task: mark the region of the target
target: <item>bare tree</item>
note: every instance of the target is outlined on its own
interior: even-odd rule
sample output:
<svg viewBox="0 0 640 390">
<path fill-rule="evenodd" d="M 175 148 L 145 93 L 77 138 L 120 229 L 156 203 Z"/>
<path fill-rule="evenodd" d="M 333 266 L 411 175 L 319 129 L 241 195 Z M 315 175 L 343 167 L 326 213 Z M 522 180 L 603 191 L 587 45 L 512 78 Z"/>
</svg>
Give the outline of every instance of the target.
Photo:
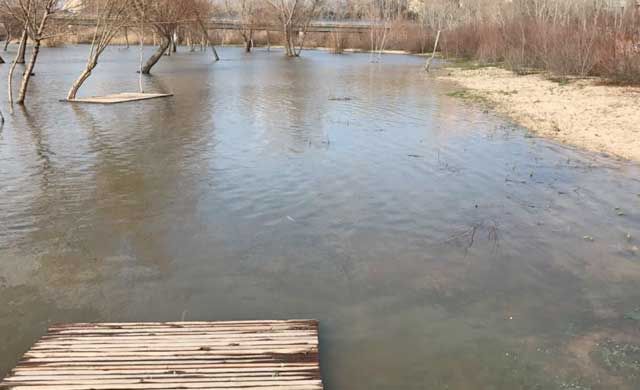
<svg viewBox="0 0 640 390">
<path fill-rule="evenodd" d="M 27 61 L 25 61 L 26 47 L 27 49 L 28 33 L 27 29 L 26 27 L 22 29 L 22 31 L 18 47 L 18 50 L 16 56 L 16 63 L 23 64 Z"/>
<path fill-rule="evenodd" d="M 20 7 L 20 1 L 0 0 L 0 13 L 2 16 L 2 20 L 1 20 L 7 31 L 8 36 L 3 49 L 6 51 L 12 37 L 17 33 L 20 37 L 17 55 L 16 59 L 17 63 L 25 63 L 25 53 L 28 36 L 27 29 L 23 18 L 21 17 L 22 11 Z M 27 2 L 27 7 L 30 6 Z"/>
<path fill-rule="evenodd" d="M 254 29 L 258 22 L 259 4 L 257 0 L 225 0 L 225 6 L 228 13 L 238 19 L 241 27 L 240 27 L 239 32 L 243 40 L 246 53 L 250 52 L 254 44 L 253 39 Z"/>
<path fill-rule="evenodd" d="M 328 19 L 338 21 L 348 19 L 350 15 L 350 0 L 335 0 L 330 4 L 326 4 L 323 10 L 323 19 Z M 347 40 L 346 34 L 345 34 L 339 30 L 330 31 L 330 39 L 331 49 L 334 54 L 343 54 Z"/>
<path fill-rule="evenodd" d="M 72 85 L 68 93 L 67 100 L 74 100 L 78 91 L 83 84 L 90 76 L 92 72 L 98 64 L 98 60 L 101 55 L 117 33 L 123 29 L 130 20 L 130 12 L 131 8 L 128 0 L 84 0 L 94 5 L 96 12 L 96 24 L 87 63 L 85 67 L 79 76 Z"/>
<path fill-rule="evenodd" d="M 149 74 L 152 68 L 160 59 L 170 46 L 173 31 L 177 26 L 177 22 L 175 13 L 175 9 L 172 5 L 173 1 L 169 0 L 134 0 L 133 3 L 136 12 L 136 16 L 141 20 L 142 28 L 146 25 L 151 25 L 155 33 L 159 34 L 161 39 L 159 47 L 146 62 L 141 69 L 141 74 Z M 182 4 L 181 0 L 176 2 Z"/>
<path fill-rule="evenodd" d="M 200 27 L 208 39 L 205 23 L 202 19 L 202 12 L 208 13 L 208 2 L 200 0 L 132 0 L 131 3 L 133 7 L 135 16 L 142 25 L 149 25 L 160 39 L 160 43 L 158 48 L 151 56 L 142 67 L 141 73 L 146 74 L 150 74 L 151 70 L 167 51 L 176 40 L 176 36 L 178 28 L 181 24 L 194 24 Z M 209 42 L 215 55 L 217 60 L 218 58 L 215 49 L 209 40 Z"/>
<path fill-rule="evenodd" d="M 318 12 L 320 7 L 321 0 L 266 0 L 268 4 L 272 7 L 278 21 L 282 27 L 284 42 L 286 56 L 290 57 L 299 56 L 304 46 L 305 35 L 309 25 Z"/>
<path fill-rule="evenodd" d="M 23 27 L 19 20 L 18 20 L 10 14 L 3 10 L 0 10 L 0 22 L 4 26 L 6 34 L 5 44 L 4 47 L 4 51 L 7 51 L 8 46 L 16 35 L 20 34 L 23 29 Z"/>
<path fill-rule="evenodd" d="M 206 25 L 205 18 L 208 19 L 210 18 L 213 8 L 211 3 L 207 0 L 195 0 L 194 3 L 195 15 L 197 27 L 200 28 L 204 44 L 205 42 L 211 49 L 214 56 L 215 61 L 219 61 L 220 58 L 214 44 L 209 35 L 208 29 Z"/>
<path fill-rule="evenodd" d="M 10 67 L 8 74 L 8 80 L 7 84 L 8 94 L 8 99 L 10 107 L 13 105 L 13 77 L 16 67 L 18 63 L 24 63 L 24 55 L 26 44 L 26 40 L 27 32 L 25 27 L 22 33 L 22 37 L 19 44 L 18 51 Z"/>
<path fill-rule="evenodd" d="M 372 60 L 373 61 L 377 52 L 376 61 L 379 61 L 385 49 L 386 49 L 387 41 L 392 25 L 398 14 L 398 8 L 396 2 L 393 0 L 370 0 L 367 9 L 367 17 L 370 23 L 370 40 Z"/>
<path fill-rule="evenodd" d="M 29 83 L 38 57 L 42 40 L 52 37 L 47 35 L 47 23 L 51 15 L 59 9 L 59 0 L 19 0 L 11 2 L 8 0 L 2 0 L 1 4 L 5 11 L 10 13 L 25 26 L 25 32 L 23 35 L 23 40 L 26 45 L 26 35 L 33 41 L 33 46 L 32 53 L 23 75 L 16 103 L 22 105 L 25 100 Z"/>
</svg>

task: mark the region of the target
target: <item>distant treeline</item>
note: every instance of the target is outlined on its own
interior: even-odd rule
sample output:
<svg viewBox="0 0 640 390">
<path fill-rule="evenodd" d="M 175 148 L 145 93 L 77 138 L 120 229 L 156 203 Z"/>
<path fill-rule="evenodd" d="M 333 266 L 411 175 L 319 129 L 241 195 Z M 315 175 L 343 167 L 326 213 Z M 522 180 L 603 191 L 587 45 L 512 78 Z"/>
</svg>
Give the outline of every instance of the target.
<svg viewBox="0 0 640 390">
<path fill-rule="evenodd" d="M 0 16 L 7 42 L 19 42 L 18 53 L 12 62 L 11 75 L 16 63 L 27 63 L 27 69 L 22 78 L 16 102 L 22 105 L 41 45 L 55 45 L 70 41 L 91 43 L 87 66 L 69 92 L 68 98 L 73 99 L 77 91 L 91 74 L 106 46 L 110 44 L 142 41 L 157 45 L 157 51 L 141 64 L 139 72 L 147 75 L 163 55 L 175 51 L 179 44 L 189 45 L 191 50 L 211 48 L 214 58 L 219 59 L 214 45 L 242 43 L 248 53 L 256 45 L 283 45 L 287 56 L 298 56 L 305 46 L 325 46 L 338 53 L 350 48 L 382 53 L 386 50 L 402 50 L 414 53 L 432 51 L 435 46 L 443 57 L 468 59 L 486 63 L 500 63 L 517 72 L 546 71 L 558 76 L 598 76 L 618 83 L 640 83 L 640 1 L 635 0 L 190 0 L 0 0 Z M 317 20 L 355 21 L 370 28 L 361 33 L 307 33 L 310 22 Z M 234 31 L 209 31 L 206 26 L 210 18 L 233 18 L 242 26 Z M 31 48 L 28 62 L 25 53 L 28 41 Z M 265 23 L 276 27 L 264 32 Z M 71 23 L 75 17 L 85 23 Z M 436 36 L 440 36 L 439 46 L 435 45 Z M 9 102 L 13 102 L 10 84 Z"/>
</svg>

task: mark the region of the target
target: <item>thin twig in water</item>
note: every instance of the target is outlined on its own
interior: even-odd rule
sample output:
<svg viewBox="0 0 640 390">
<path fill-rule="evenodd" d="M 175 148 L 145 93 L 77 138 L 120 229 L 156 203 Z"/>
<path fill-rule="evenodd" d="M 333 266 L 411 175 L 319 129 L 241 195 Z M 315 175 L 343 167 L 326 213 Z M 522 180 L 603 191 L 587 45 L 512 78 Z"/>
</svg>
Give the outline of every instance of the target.
<svg viewBox="0 0 640 390">
<path fill-rule="evenodd" d="M 479 222 L 471 224 L 469 227 L 458 233 L 450 236 L 444 243 L 455 243 L 463 247 L 466 256 L 471 248 L 473 247 L 476 242 L 476 238 L 479 231 L 486 231 L 487 235 L 487 240 L 492 244 L 493 250 L 497 250 L 500 246 L 499 237 L 499 225 L 494 221 L 490 220 L 488 221 L 484 220 Z"/>
</svg>

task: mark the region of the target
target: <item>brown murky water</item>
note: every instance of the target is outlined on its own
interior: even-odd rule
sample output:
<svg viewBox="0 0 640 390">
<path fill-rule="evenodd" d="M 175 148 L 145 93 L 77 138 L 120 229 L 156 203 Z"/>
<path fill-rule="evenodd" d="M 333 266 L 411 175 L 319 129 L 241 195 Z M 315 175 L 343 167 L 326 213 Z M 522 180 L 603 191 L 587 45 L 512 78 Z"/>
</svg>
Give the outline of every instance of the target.
<svg viewBox="0 0 640 390">
<path fill-rule="evenodd" d="M 378 64 L 369 63 L 369 55 L 333 55 L 313 51 L 294 61 L 260 50 L 249 56 L 232 47 L 221 50 L 225 61 L 212 65 L 208 54 L 186 53 L 163 59 L 152 78 L 146 79 L 147 90 L 174 92 L 174 98 L 112 106 L 73 106 L 58 102 L 85 61 L 86 48 L 45 49 L 26 112 L 18 109 L 0 131 L 0 375 L 6 372 L 51 322 L 316 318 L 321 321 L 322 364 L 327 389 L 637 389 L 640 385 L 640 196 L 640 166 L 535 139 L 508 122 L 446 95 L 452 89 L 421 73 L 422 59 L 406 56 L 387 56 Z M 111 48 L 84 94 L 136 90 L 136 51 Z"/>
</svg>

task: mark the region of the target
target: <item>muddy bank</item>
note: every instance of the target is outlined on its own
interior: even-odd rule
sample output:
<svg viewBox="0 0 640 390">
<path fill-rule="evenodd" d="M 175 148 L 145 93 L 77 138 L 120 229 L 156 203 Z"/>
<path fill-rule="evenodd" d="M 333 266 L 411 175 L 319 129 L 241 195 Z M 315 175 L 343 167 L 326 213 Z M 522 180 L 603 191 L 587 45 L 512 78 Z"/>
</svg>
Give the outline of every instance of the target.
<svg viewBox="0 0 640 390">
<path fill-rule="evenodd" d="M 595 80 L 569 80 L 553 81 L 541 75 L 529 75 L 521 76 L 500 68 L 489 67 L 477 69 L 445 68 L 438 76 L 442 79 L 454 81 L 469 91 L 456 93 L 462 97 L 484 100 L 494 105 L 497 110 L 537 134 L 593 151 L 603 152 L 640 162 L 640 88 L 608 86 L 601 85 Z"/>
</svg>

